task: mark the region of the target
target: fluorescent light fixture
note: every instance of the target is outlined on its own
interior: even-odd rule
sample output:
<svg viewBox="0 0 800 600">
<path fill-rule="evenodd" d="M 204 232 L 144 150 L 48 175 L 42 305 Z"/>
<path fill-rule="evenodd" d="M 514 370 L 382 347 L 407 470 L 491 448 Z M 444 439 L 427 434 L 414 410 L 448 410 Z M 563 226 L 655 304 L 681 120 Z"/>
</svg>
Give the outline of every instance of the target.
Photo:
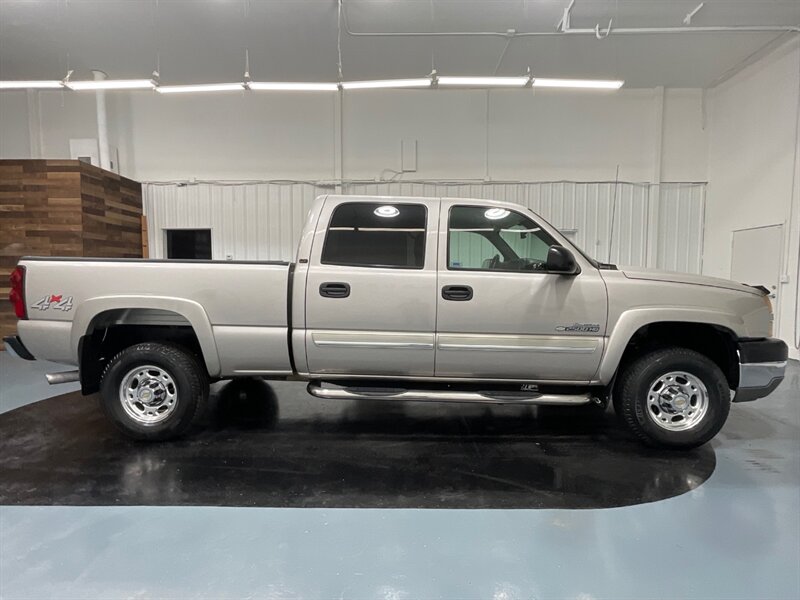
<svg viewBox="0 0 800 600">
<path fill-rule="evenodd" d="M 419 88 L 430 87 L 432 83 L 431 78 L 419 78 L 415 79 L 400 79 L 380 80 L 358 81 L 342 82 L 342 88 L 346 90 L 355 89 L 380 89 L 403 88 Z"/>
<path fill-rule="evenodd" d="M 257 82 L 251 81 L 247 83 L 247 87 L 252 90 L 263 91 L 338 91 L 338 83 L 293 82 Z"/>
<path fill-rule="evenodd" d="M 390 218 L 398 216 L 400 213 L 398 209 L 395 206 L 387 205 L 377 207 L 374 211 L 374 214 L 379 217 Z"/>
<path fill-rule="evenodd" d="M 173 86 L 160 86 L 156 87 L 156 91 L 163 94 L 180 93 L 207 92 L 244 91 L 244 83 L 220 83 L 218 84 L 175 85 Z"/>
<path fill-rule="evenodd" d="M 97 90 L 122 90 L 145 89 L 153 89 L 155 85 L 154 81 L 147 79 L 116 80 L 106 79 L 96 80 L 66 81 L 64 85 L 69 88 L 76 91 Z"/>
<path fill-rule="evenodd" d="M 625 81 L 619 80 L 592 80 L 570 79 L 535 78 L 532 83 L 533 87 L 566 88 L 595 89 L 607 89 L 616 90 L 622 87 Z"/>
<path fill-rule="evenodd" d="M 61 81 L 51 80 L 22 80 L 18 81 L 0 81 L 0 89 L 57 89 L 63 87 L 63 83 Z"/>
<path fill-rule="evenodd" d="M 440 76 L 437 81 L 439 86 L 483 87 L 524 87 L 531 79 L 527 76 L 501 77 L 462 77 Z"/>
</svg>

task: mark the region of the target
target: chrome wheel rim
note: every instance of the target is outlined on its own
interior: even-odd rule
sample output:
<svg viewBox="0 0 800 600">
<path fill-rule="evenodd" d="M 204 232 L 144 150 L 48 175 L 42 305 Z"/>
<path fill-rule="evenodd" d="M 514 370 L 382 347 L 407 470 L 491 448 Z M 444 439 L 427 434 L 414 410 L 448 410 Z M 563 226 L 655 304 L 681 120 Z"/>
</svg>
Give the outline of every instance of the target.
<svg viewBox="0 0 800 600">
<path fill-rule="evenodd" d="M 153 425 L 161 422 L 168 418 L 174 411 L 177 404 L 177 388 L 174 380 L 170 373 L 159 367 L 152 365 L 143 365 L 130 370 L 123 378 L 119 390 L 120 401 L 126 414 L 137 423 L 144 425 Z"/>
<path fill-rule="evenodd" d="M 650 419 L 661 428 L 671 431 L 685 431 L 696 427 L 703 419 L 708 409 L 709 401 L 707 389 L 701 380 L 693 374 L 683 371 L 673 371 L 664 374 L 655 379 L 650 385 L 647 398 L 647 413 Z"/>
</svg>

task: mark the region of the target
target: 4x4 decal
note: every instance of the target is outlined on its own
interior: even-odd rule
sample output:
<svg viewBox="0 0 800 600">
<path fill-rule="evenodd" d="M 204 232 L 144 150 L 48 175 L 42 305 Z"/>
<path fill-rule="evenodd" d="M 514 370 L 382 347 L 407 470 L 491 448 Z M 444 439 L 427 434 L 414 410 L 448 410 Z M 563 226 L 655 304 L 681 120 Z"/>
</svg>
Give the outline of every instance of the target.
<svg viewBox="0 0 800 600">
<path fill-rule="evenodd" d="M 69 296 L 65 297 L 61 294 L 57 295 L 54 294 L 45 296 L 31 305 L 31 307 L 42 311 L 50 309 L 60 310 L 66 312 L 71 310 L 73 306 L 73 297 Z"/>
</svg>

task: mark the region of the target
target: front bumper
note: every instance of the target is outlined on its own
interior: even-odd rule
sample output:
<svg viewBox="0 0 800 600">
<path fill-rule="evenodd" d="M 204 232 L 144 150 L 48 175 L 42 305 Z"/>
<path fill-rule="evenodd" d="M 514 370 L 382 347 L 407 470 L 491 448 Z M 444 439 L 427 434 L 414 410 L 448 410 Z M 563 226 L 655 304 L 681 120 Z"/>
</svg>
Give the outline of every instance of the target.
<svg viewBox="0 0 800 600">
<path fill-rule="evenodd" d="M 24 345 L 18 336 L 8 336 L 3 338 L 4 346 L 9 353 L 24 360 L 35 360 L 34 356 L 32 355 Z"/>
<path fill-rule="evenodd" d="M 755 400 L 766 396 L 776 389 L 783 380 L 788 357 L 788 347 L 782 340 L 771 338 L 759 338 L 755 339 L 740 339 L 738 352 L 739 360 L 739 386 L 734 397 L 734 402 L 745 402 Z"/>
</svg>

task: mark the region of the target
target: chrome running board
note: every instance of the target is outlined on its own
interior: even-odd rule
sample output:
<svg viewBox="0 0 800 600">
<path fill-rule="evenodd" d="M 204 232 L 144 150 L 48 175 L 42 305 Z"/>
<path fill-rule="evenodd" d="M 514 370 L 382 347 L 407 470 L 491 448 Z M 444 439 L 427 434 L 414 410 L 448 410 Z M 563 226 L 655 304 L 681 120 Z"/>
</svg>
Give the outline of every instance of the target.
<svg viewBox="0 0 800 600">
<path fill-rule="evenodd" d="M 79 381 L 79 373 L 78 369 L 73 371 L 70 371 L 54 373 L 49 373 L 45 375 L 47 382 L 51 385 L 75 382 Z"/>
<path fill-rule="evenodd" d="M 467 391 L 436 389 L 414 389 L 367 387 L 348 387 L 311 381 L 308 385 L 308 392 L 317 397 L 327 399 L 354 399 L 447 402 L 503 404 L 556 405 L 582 405 L 591 403 L 593 399 L 590 394 L 549 394 L 534 392 L 496 391 Z"/>
</svg>

